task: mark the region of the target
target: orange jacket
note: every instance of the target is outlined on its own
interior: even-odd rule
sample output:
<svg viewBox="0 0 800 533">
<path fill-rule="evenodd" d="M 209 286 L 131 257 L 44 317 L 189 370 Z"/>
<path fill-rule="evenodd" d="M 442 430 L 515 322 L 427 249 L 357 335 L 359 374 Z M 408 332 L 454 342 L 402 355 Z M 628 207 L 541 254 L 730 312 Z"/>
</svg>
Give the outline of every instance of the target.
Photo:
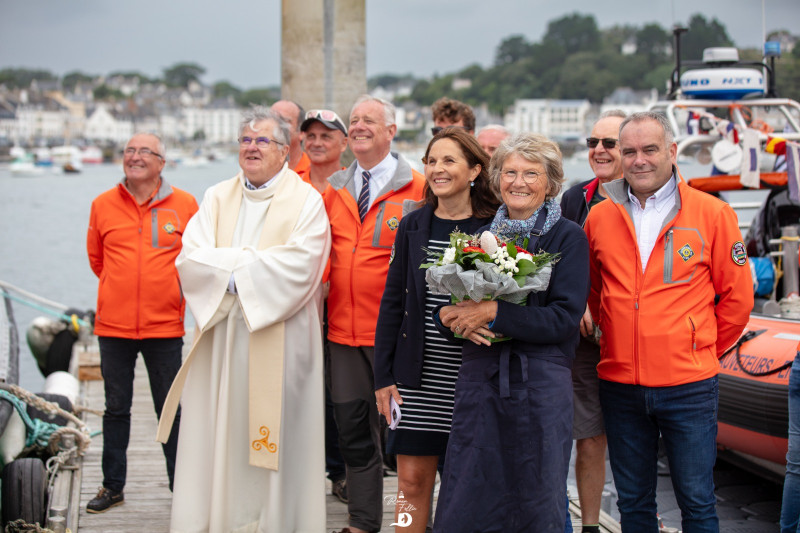
<svg viewBox="0 0 800 533">
<path fill-rule="evenodd" d="M 330 257 L 329 257 L 323 274 L 322 283 L 327 283 L 329 279 L 330 273 Z M 303 174 L 298 174 L 302 180 L 309 184 L 313 186 L 311 182 L 310 175 L 310 165 Z M 324 203 L 326 194 L 332 189 L 328 186 L 321 194 Z M 341 170 L 345 170 L 347 168 L 342 166 Z M 313 190 L 317 190 L 316 188 Z"/>
<path fill-rule="evenodd" d="M 716 375 L 719 369 L 718 356 L 734 343 L 747 323 L 753 304 L 753 289 L 750 271 L 735 212 L 729 205 L 705 193 L 693 189 L 680 179 L 678 185 L 675 206 L 667 216 L 643 273 L 634 225 L 628 210 L 628 188 L 625 180 L 617 180 L 604 186 L 609 200 L 599 203 L 590 211 L 585 227 L 590 247 L 591 290 L 589 300 L 590 311 L 601 331 L 601 360 L 597 368 L 600 379 L 652 387 L 677 385 L 699 381 Z"/>
<path fill-rule="evenodd" d="M 397 228 L 402 217 L 403 201 L 408 199 L 417 201 L 421 199 L 425 185 L 425 177 L 413 170 L 402 157 L 398 157 L 398 168 L 389 184 L 390 190 L 380 195 L 374 202 L 362 223 L 359 217 L 353 183 L 356 161 L 348 169 L 333 174 L 329 179 L 330 185 L 326 191 L 324 198 L 331 227 L 332 238 L 330 280 L 330 290 L 328 298 L 328 339 L 333 342 L 353 346 L 373 346 L 378 313 Z"/>
<path fill-rule="evenodd" d="M 307 154 L 303 151 L 301 158 L 296 166 L 293 170 L 302 178 L 307 182 L 306 175 L 308 174 L 310 166 L 310 159 Z"/>
<path fill-rule="evenodd" d="M 87 239 L 87 247 L 91 269 L 99 278 L 97 306 L 94 331 L 96 335 L 136 339 L 180 337 L 184 335 L 184 319 L 185 303 L 174 262 L 181 249 L 181 237 L 188 221 L 199 208 L 195 200 L 189 193 L 170 186 L 163 178 L 159 189 L 147 205 L 140 208 L 135 199 L 122 182 L 112 189 L 98 196 L 92 203 Z"/>
</svg>

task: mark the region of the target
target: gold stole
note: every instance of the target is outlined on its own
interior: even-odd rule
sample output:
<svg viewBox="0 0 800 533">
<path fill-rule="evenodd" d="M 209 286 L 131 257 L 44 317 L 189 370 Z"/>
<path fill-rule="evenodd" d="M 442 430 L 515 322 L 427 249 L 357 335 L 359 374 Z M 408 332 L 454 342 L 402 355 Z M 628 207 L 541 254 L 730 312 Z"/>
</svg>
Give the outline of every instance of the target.
<svg viewBox="0 0 800 533">
<path fill-rule="evenodd" d="M 249 464 L 277 471 L 279 462 L 285 336 L 283 321 L 250 333 L 249 339 Z M 310 189 L 293 171 L 284 170 L 268 209 L 258 245 L 259 250 L 286 243 L 296 225 Z M 212 218 L 216 219 L 216 247 L 230 247 L 235 229 L 243 194 L 241 173 L 236 177 L 221 184 L 212 209 Z M 190 364 L 197 353 L 206 351 L 199 348 L 206 332 L 218 322 L 216 315 L 204 331 L 196 332 L 192 348 L 173 382 L 163 408 L 156 440 L 163 443 L 168 439 Z"/>
</svg>

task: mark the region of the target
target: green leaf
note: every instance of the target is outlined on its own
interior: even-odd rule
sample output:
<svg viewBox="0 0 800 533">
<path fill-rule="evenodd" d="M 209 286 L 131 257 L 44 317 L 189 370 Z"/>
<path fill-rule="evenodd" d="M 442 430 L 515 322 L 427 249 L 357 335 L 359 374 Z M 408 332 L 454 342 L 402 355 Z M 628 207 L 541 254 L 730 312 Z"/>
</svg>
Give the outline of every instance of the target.
<svg viewBox="0 0 800 533">
<path fill-rule="evenodd" d="M 535 272 L 540 269 L 532 262 L 526 259 L 522 259 L 516 263 L 518 268 L 519 268 L 519 272 L 514 275 L 515 280 L 518 276 L 524 277 Z"/>
</svg>

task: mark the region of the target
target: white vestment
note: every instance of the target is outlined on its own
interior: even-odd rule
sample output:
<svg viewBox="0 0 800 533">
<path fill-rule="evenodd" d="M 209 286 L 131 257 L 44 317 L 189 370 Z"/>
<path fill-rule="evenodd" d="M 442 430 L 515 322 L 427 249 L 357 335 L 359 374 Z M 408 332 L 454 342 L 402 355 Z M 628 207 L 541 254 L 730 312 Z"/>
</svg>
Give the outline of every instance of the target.
<svg viewBox="0 0 800 533">
<path fill-rule="evenodd" d="M 176 261 L 188 304 L 203 334 L 183 388 L 182 407 L 170 531 L 183 533 L 210 532 L 319 533 L 325 530 L 325 494 L 323 364 L 321 324 L 321 279 L 330 247 L 329 223 L 320 194 L 308 194 L 296 225 L 285 245 L 256 250 L 271 200 L 263 190 L 251 191 L 242 187 L 243 196 L 230 248 L 217 248 L 215 242 L 216 221 L 213 204 L 220 185 L 209 188 L 197 214 L 190 221 L 183 236 L 183 250 Z M 284 371 L 278 471 L 249 465 L 251 443 L 248 433 L 249 387 L 249 364 L 248 353 L 250 332 L 284 321 Z M 285 169 L 271 181 L 297 178 Z M 237 295 L 226 293 L 232 273 L 235 279 Z"/>
</svg>

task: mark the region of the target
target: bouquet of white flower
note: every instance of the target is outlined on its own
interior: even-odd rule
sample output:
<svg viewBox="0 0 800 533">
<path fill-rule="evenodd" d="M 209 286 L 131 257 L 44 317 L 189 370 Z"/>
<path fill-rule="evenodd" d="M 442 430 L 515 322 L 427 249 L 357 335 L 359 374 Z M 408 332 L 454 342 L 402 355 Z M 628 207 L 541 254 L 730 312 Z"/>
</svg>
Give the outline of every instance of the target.
<svg viewBox="0 0 800 533">
<path fill-rule="evenodd" d="M 450 235 L 450 246 L 443 251 L 435 262 L 422 264 L 420 268 L 426 268 L 426 281 L 434 294 L 451 294 L 451 301 L 456 302 L 469 298 L 475 301 L 500 299 L 523 305 L 529 293 L 543 291 L 548 287 L 553 265 L 557 262 L 558 254 L 545 253 L 531 254 L 524 247 L 519 248 L 511 242 L 502 241 L 489 231 L 485 231 L 479 236 L 455 232 Z"/>
</svg>

